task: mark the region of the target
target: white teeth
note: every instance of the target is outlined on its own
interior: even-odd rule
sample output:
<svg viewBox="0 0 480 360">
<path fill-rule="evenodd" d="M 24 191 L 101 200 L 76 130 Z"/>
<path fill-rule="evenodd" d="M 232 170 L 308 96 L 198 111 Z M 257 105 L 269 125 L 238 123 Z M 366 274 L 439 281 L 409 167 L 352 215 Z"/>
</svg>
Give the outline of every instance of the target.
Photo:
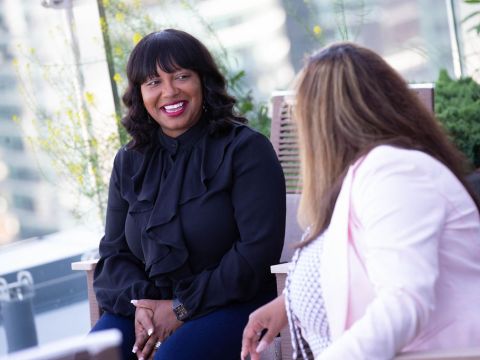
<svg viewBox="0 0 480 360">
<path fill-rule="evenodd" d="M 180 102 L 175 104 L 169 105 L 165 105 L 164 107 L 167 112 L 173 112 L 177 110 L 183 106 L 184 102 Z"/>
</svg>

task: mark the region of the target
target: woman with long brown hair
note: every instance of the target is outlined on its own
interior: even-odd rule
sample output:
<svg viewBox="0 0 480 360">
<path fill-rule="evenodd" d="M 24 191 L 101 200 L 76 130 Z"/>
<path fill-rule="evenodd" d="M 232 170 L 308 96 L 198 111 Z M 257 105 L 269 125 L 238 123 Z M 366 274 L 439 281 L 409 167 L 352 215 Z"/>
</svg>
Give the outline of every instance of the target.
<svg viewBox="0 0 480 360">
<path fill-rule="evenodd" d="M 314 359 L 390 359 L 400 352 L 469 347 L 477 345 L 480 334 L 479 292 L 477 288 L 480 280 L 480 231 L 479 202 L 464 180 L 468 168 L 464 157 L 451 143 L 436 119 L 421 103 L 402 78 L 375 52 L 351 43 L 338 43 L 325 48 L 310 58 L 298 79 L 296 111 L 301 159 L 303 187 L 298 217 L 306 232 L 293 258 L 284 293 L 252 314 L 243 336 L 242 359 L 250 352 L 253 360 L 288 322 L 294 345 L 294 358 Z"/>
</svg>

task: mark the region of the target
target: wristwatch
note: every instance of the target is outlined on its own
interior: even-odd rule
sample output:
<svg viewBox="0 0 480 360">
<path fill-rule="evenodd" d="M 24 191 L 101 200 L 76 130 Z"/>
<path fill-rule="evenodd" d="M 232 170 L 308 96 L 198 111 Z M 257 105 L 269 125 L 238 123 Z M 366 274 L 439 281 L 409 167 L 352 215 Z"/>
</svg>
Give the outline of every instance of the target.
<svg viewBox="0 0 480 360">
<path fill-rule="evenodd" d="M 174 313 L 175 313 L 177 320 L 182 321 L 184 321 L 187 317 L 188 319 L 188 312 L 183 303 L 182 303 L 177 299 L 173 299 L 172 308 Z"/>
</svg>

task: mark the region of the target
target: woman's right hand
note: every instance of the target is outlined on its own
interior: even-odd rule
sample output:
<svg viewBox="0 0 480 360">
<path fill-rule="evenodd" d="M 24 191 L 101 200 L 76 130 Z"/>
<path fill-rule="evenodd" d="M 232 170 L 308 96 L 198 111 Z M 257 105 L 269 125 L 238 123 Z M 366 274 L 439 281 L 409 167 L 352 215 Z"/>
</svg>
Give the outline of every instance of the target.
<svg viewBox="0 0 480 360">
<path fill-rule="evenodd" d="M 142 299 L 140 300 L 132 300 L 131 302 L 136 308 L 135 322 L 136 336 L 136 340 L 135 345 L 138 359 L 148 359 L 152 358 L 156 350 L 167 337 L 184 323 L 178 320 L 172 308 L 172 300 L 162 300 Z M 145 341 L 145 332 L 148 337 Z M 137 331 L 137 321 L 139 325 Z"/>
<path fill-rule="evenodd" d="M 286 326 L 288 321 L 286 312 L 284 295 L 283 294 L 272 301 L 256 310 L 249 316 L 249 320 L 244 330 L 243 334 L 241 355 L 241 359 L 245 360 L 248 354 L 250 354 L 252 360 L 259 360 L 260 358 L 259 353 L 263 351 L 274 339 L 282 328 Z M 264 335 L 260 340 L 261 335 L 265 329 L 266 331 Z"/>
<path fill-rule="evenodd" d="M 153 333 L 154 332 L 153 317 L 153 311 L 149 309 L 145 308 L 140 308 L 136 308 L 134 325 L 135 333 L 135 342 L 133 347 L 132 352 L 136 354 L 138 359 L 146 359 L 150 358 L 155 349 L 155 345 L 158 339 Z"/>
</svg>

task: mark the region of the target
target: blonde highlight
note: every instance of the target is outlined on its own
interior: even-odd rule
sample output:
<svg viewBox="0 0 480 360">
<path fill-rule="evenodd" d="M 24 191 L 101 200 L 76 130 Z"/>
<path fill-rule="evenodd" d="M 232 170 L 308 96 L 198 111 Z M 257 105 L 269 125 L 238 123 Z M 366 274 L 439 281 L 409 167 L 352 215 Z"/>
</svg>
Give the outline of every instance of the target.
<svg viewBox="0 0 480 360">
<path fill-rule="evenodd" d="M 404 79 L 378 55 L 370 50 L 348 42 L 341 42 L 327 47 L 310 57 L 297 80 L 297 89 L 295 113 L 300 151 L 302 190 L 297 219 L 303 228 L 310 227 L 309 236 L 300 246 L 310 242 L 328 227 L 344 177 L 350 165 L 376 145 L 387 144 L 403 148 L 424 151 L 446 165 L 466 187 L 479 207 L 479 202 L 463 179 L 467 169 L 465 158 L 450 142 L 439 122 L 408 87 Z"/>
</svg>

